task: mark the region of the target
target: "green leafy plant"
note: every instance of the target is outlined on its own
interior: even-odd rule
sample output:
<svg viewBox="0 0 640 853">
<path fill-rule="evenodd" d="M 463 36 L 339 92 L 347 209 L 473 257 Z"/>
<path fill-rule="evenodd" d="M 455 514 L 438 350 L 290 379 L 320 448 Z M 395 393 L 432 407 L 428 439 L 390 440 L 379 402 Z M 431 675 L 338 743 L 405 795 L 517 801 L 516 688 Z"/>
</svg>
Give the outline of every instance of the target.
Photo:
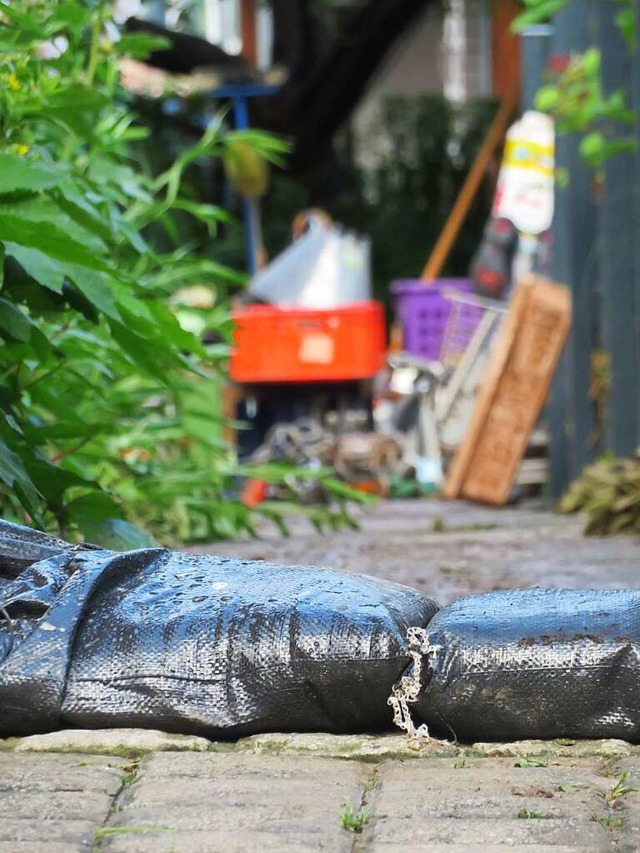
<svg viewBox="0 0 640 853">
<path fill-rule="evenodd" d="M 540 757 L 534 757 L 528 758 L 524 757 L 517 760 L 513 766 L 521 768 L 538 767 L 548 767 L 548 758 L 544 756 Z"/>
<path fill-rule="evenodd" d="M 615 125 L 635 125 L 636 114 L 628 108 L 626 93 L 621 89 L 605 95 L 601 77 L 601 52 L 597 46 L 592 46 L 583 52 L 573 54 L 566 63 L 550 70 L 551 80 L 538 91 L 535 102 L 536 109 L 553 115 L 558 133 L 582 133 L 580 149 L 583 159 L 595 169 L 599 169 L 609 157 L 635 150 L 636 142 L 632 134 L 622 135 Z M 521 32 L 531 25 L 546 21 L 569 4 L 569 0 L 523 0 L 525 9 L 514 21 L 513 27 L 516 32 Z M 614 19 L 632 53 L 636 51 L 636 23 L 631 0 L 616 0 L 619 9 L 614 13 Z"/>
<path fill-rule="evenodd" d="M 566 513 L 583 512 L 588 516 L 585 531 L 586 535 L 612 535 L 620 533 L 637 534 L 640 530 L 640 458 L 622 459 L 602 458 L 586 468 L 579 479 L 573 483 L 559 504 L 559 510 Z"/>
<path fill-rule="evenodd" d="M 180 241 L 184 217 L 199 224 L 213 245 L 219 223 L 229 219 L 224 210 L 188 195 L 183 178 L 203 158 L 219 157 L 240 140 L 271 162 L 281 163 L 287 145 L 256 131 L 227 133 L 222 115 L 214 118 L 201 138 L 156 176 L 148 168 L 139 148 L 149 131 L 137 121 L 118 77 L 122 56 L 140 56 L 159 43 L 136 34 L 112 43 L 105 36 L 110 4 L 49 0 L 16 0 L 0 6 L 0 47 L 4 56 L 0 82 L 0 431 L 0 512 L 5 516 L 110 543 L 127 529 L 113 525 L 126 519 L 150 530 L 166 542 L 225 537 L 252 528 L 252 514 L 234 498 L 237 467 L 223 437 L 220 398 L 232 328 L 226 302 L 227 291 L 244 279 L 217 261 L 212 251 L 195 251 L 192 244 Z M 328 506 L 313 516 L 315 523 L 339 523 L 347 493 L 337 484 L 338 507 Z M 266 507 L 263 513 L 281 522 L 281 508 Z"/>
<path fill-rule="evenodd" d="M 602 815 L 592 814 L 591 820 L 599 824 L 605 828 L 613 831 L 621 829 L 624 825 L 624 818 L 612 815 Z"/>
<path fill-rule="evenodd" d="M 120 826 L 116 827 L 102 827 L 97 830 L 94 836 L 95 840 L 121 835 L 133 835 L 153 833 L 168 833 L 174 831 L 166 827 L 144 826 Z"/>
<path fill-rule="evenodd" d="M 363 791 L 364 794 L 370 793 L 379 783 L 379 779 L 376 771 L 374 771 L 365 784 Z"/>
<path fill-rule="evenodd" d="M 530 810 L 525 808 L 521 808 L 517 814 L 517 819 L 549 819 L 553 818 L 553 815 L 545 813 L 535 810 Z"/>
<path fill-rule="evenodd" d="M 365 808 L 360 808 L 357 812 L 353 806 L 344 806 L 340 814 L 339 821 L 342 828 L 349 832 L 360 834 L 371 817 L 371 811 Z"/>
<path fill-rule="evenodd" d="M 629 771 L 625 771 L 621 775 L 617 782 L 609 792 L 605 796 L 606 802 L 613 806 L 619 799 L 628 795 L 629 793 L 640 792 L 640 785 L 632 784 L 629 783 L 630 775 Z"/>
</svg>

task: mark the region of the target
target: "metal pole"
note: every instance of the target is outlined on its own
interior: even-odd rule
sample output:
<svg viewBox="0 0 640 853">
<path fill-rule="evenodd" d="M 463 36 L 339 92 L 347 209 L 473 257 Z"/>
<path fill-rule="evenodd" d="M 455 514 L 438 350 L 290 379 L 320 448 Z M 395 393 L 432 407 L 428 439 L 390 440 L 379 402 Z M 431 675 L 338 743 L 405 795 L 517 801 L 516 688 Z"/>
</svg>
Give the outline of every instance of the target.
<svg viewBox="0 0 640 853">
<path fill-rule="evenodd" d="M 534 110 L 535 96 L 542 83 L 547 65 L 550 38 L 554 29 L 549 25 L 538 25 L 529 27 L 522 32 L 521 40 L 522 48 L 522 88 L 521 101 L 523 110 Z"/>
<path fill-rule="evenodd" d="M 248 274 L 253 277 L 259 267 L 259 253 L 261 245 L 259 204 L 256 199 L 243 198 L 243 211 L 245 246 Z M 233 106 L 235 126 L 237 130 L 245 130 L 249 128 L 248 104 L 246 97 L 234 97 Z"/>
</svg>

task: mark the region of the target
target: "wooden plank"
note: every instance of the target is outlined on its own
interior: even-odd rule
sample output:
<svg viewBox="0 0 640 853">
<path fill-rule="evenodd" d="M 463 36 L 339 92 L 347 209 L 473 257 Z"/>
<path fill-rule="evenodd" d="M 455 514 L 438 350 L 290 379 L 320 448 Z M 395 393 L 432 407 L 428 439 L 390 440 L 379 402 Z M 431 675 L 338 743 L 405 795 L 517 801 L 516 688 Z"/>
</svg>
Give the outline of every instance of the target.
<svg viewBox="0 0 640 853">
<path fill-rule="evenodd" d="M 459 447 L 449 469 L 443 492 L 446 499 L 454 499 L 460 496 L 464 480 L 473 456 L 475 445 L 480 435 L 497 386 L 504 369 L 516 336 L 519 322 L 524 316 L 532 283 L 530 279 L 524 279 L 515 288 L 510 308 L 496 339 L 483 383 L 479 391 L 474 410 L 464 438 Z"/>
<path fill-rule="evenodd" d="M 521 464 L 517 472 L 514 484 L 522 486 L 529 485 L 542 485 L 547 483 L 548 479 L 548 464 L 546 459 L 525 459 Z"/>
<path fill-rule="evenodd" d="M 511 25 L 515 17 L 523 12 L 519 0 L 499 0 L 492 4 L 491 60 L 492 82 L 493 95 L 501 98 L 505 96 L 511 81 L 516 81 L 519 89 L 521 77 L 521 56 L 520 37 L 511 31 Z"/>
<path fill-rule="evenodd" d="M 528 445 L 528 449 L 537 448 L 548 448 L 550 439 L 549 430 L 545 427 L 537 427 L 532 433 L 529 438 Z"/>
<path fill-rule="evenodd" d="M 469 428 L 452 463 L 444 489 L 445 498 L 451 499 L 462 496 L 487 503 L 501 505 L 507 501 L 517 471 L 525 452 L 529 438 L 545 400 L 554 371 L 568 333 L 571 321 L 571 297 L 567 288 L 530 274 L 518 284 L 513 295 L 512 304 L 492 352 L 485 380 L 479 394 Z"/>
<path fill-rule="evenodd" d="M 242 56 L 250 63 L 255 66 L 257 62 L 257 37 L 256 14 L 256 4 L 255 0 L 241 0 L 240 9 L 241 32 L 242 46 Z"/>
</svg>

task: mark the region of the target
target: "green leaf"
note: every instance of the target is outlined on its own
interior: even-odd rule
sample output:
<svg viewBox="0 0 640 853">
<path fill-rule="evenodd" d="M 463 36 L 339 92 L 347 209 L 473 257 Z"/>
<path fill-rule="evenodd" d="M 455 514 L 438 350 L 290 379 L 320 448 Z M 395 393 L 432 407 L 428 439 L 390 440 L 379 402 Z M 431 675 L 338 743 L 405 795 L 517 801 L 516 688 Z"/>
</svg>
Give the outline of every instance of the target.
<svg viewBox="0 0 640 853">
<path fill-rule="evenodd" d="M 45 119 L 49 122 L 54 121 L 70 130 L 79 137 L 89 138 L 95 130 L 96 118 L 100 110 L 109 103 L 105 92 L 97 87 L 89 88 L 83 81 L 69 84 L 66 80 L 66 85 L 48 94 L 45 105 L 36 102 L 32 106 L 22 109 L 23 117 L 31 119 Z"/>
<path fill-rule="evenodd" d="M 139 33 L 125 33 L 113 47 L 120 56 L 127 56 L 136 59 L 143 59 L 149 56 L 152 52 L 164 50 L 170 47 L 170 43 L 166 38 Z"/>
<path fill-rule="evenodd" d="M 580 144 L 580 152 L 582 156 L 589 165 L 594 166 L 600 165 L 604 159 L 607 141 L 601 132 L 595 131 L 584 137 Z"/>
<path fill-rule="evenodd" d="M 9 242 L 36 249 L 52 258 L 98 270 L 109 271 L 108 265 L 85 247 L 63 232 L 54 223 L 48 223 L 46 228 L 41 223 L 26 221 L 17 216 L 4 213 L 0 213 L 0 240 Z"/>
<path fill-rule="evenodd" d="M 608 159 L 609 158 L 621 154 L 629 154 L 635 152 L 637 148 L 637 140 L 633 137 L 623 137 L 606 142 L 604 150 L 604 157 Z"/>
<path fill-rule="evenodd" d="M 6 214 L 18 217 L 22 220 L 39 223 L 47 227 L 52 223 L 58 229 L 66 234 L 72 235 L 73 239 L 97 255 L 102 255 L 106 249 L 106 243 L 97 235 L 95 225 L 87 230 L 77 221 L 68 216 L 58 203 L 49 198 L 40 195 L 22 198 L 18 201 L 10 204 L 0 204 L 0 214 Z"/>
<path fill-rule="evenodd" d="M 120 320 L 121 316 L 114 299 L 113 290 L 113 280 L 107 275 L 76 265 L 66 264 L 65 269 L 77 288 L 88 301 L 109 317 L 116 320 Z"/>
<path fill-rule="evenodd" d="M 70 518 L 77 526 L 80 531 L 87 540 L 93 540 L 98 539 L 97 534 L 105 521 L 116 518 L 120 519 L 125 518 L 122 509 L 111 496 L 102 491 L 93 491 L 71 500 L 67 505 L 67 509 Z"/>
<path fill-rule="evenodd" d="M 31 458 L 25 466 L 31 479 L 36 485 L 39 491 L 50 504 L 60 504 L 67 490 L 75 487 L 93 485 L 84 478 L 73 472 L 67 470 L 42 458 Z"/>
<path fill-rule="evenodd" d="M 514 766 L 519 768 L 542 767 L 548 767 L 548 757 L 544 756 L 538 757 L 522 757 L 515 762 Z"/>
<path fill-rule="evenodd" d="M 53 14 L 49 24 L 53 27 L 68 27 L 77 28 L 81 27 L 87 23 L 88 16 L 86 7 L 82 4 L 77 3 L 77 0 L 68 0 L 68 2 L 60 2 L 53 10 Z"/>
<path fill-rule="evenodd" d="M 17 340 L 24 341 L 29 341 L 31 334 L 31 322 L 27 316 L 9 300 L 0 297 L 0 329 L 4 329 L 10 335 Z"/>
<path fill-rule="evenodd" d="M 630 3 L 629 6 L 619 11 L 615 17 L 615 22 L 624 37 L 628 47 L 633 54 L 637 51 L 636 35 L 637 29 L 640 23 L 636 21 L 636 13 Z"/>
<path fill-rule="evenodd" d="M 560 99 L 558 87 L 549 85 L 541 88 L 537 93 L 535 99 L 535 108 L 542 112 L 550 112 L 556 108 Z"/>
<path fill-rule="evenodd" d="M 17 29 L 21 30 L 23 35 L 30 34 L 37 36 L 41 35 L 37 19 L 33 16 L 22 13 L 11 7 L 10 3 L 2 3 L 3 7 L 2 12 L 3 16 L 7 17 L 20 26 Z"/>
<path fill-rule="evenodd" d="M 42 497 L 38 491 L 35 485 L 31 480 L 21 460 L 7 445 L 1 437 L 0 440 L 0 479 L 7 487 L 12 488 L 19 487 L 27 500 L 27 509 L 36 510 L 39 499 Z"/>
<path fill-rule="evenodd" d="M 601 52 L 599 48 L 595 47 L 591 47 L 584 51 L 580 58 L 580 63 L 586 74 L 593 76 L 599 72 L 601 64 Z"/>
<path fill-rule="evenodd" d="M 64 280 L 64 270 L 60 262 L 37 250 L 9 242 L 5 243 L 6 253 L 15 258 L 27 273 L 31 277 L 40 284 L 57 293 L 61 293 Z"/>
<path fill-rule="evenodd" d="M 110 326 L 113 337 L 132 362 L 152 376 L 158 378 L 164 385 L 168 381 L 171 368 L 177 366 L 175 357 L 170 349 L 160 349 L 150 341 L 146 340 L 130 330 L 121 323 L 111 321 Z"/>
<path fill-rule="evenodd" d="M 60 182 L 64 176 L 61 172 L 38 165 L 34 165 L 23 157 L 10 154 L 0 154 L 0 194 L 12 193 L 17 191 L 26 192 L 32 192 L 51 187 Z"/>
<path fill-rule="evenodd" d="M 537 24 L 544 23 L 555 14 L 564 8 L 567 4 L 567 0 L 536 0 L 535 5 L 528 3 L 529 8 L 515 18 L 511 25 L 511 31 L 515 33 L 520 33 L 528 27 Z"/>
</svg>

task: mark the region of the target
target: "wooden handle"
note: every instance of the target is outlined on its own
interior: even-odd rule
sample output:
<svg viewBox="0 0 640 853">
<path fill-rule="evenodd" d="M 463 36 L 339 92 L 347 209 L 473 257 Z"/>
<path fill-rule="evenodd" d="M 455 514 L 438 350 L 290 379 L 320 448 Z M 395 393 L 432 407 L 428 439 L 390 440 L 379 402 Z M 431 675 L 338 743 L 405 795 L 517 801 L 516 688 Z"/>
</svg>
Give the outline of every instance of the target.
<svg viewBox="0 0 640 853">
<path fill-rule="evenodd" d="M 518 100 L 519 88 L 513 85 L 503 99 L 491 125 L 484 142 L 473 164 L 461 189 L 455 204 L 422 272 L 421 279 L 427 284 L 437 278 L 444 265 L 476 194 L 491 158 L 503 137 Z"/>
</svg>

